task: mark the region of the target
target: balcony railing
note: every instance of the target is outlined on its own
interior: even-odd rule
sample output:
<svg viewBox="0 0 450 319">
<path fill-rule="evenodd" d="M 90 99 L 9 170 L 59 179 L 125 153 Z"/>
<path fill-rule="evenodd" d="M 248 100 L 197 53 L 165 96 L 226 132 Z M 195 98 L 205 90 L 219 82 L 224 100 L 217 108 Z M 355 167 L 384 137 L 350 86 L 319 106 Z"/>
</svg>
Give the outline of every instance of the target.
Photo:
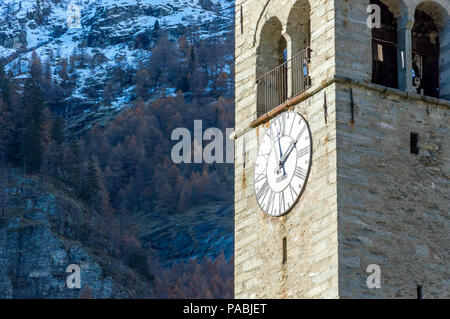
<svg viewBox="0 0 450 319">
<path fill-rule="evenodd" d="M 258 89 L 258 110 L 266 112 L 284 103 L 289 98 L 295 97 L 305 91 L 311 86 L 310 73 L 310 48 L 307 48 L 294 56 L 294 57 L 266 74 L 257 79 Z"/>
</svg>

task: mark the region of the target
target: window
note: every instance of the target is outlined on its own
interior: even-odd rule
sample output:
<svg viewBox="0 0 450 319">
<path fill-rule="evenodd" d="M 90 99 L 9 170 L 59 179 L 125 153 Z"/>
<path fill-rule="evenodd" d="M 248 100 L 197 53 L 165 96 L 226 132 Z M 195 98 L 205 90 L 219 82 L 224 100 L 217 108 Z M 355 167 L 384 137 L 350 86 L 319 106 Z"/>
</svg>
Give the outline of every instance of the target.
<svg viewBox="0 0 450 319">
<path fill-rule="evenodd" d="M 450 54 L 450 19 L 448 11 L 439 4 L 434 1 L 423 1 L 416 8 L 414 25 L 412 31 L 412 45 L 413 61 L 412 65 L 413 71 L 415 88 L 419 94 L 446 99 L 450 100 L 450 59 L 448 58 Z"/>
<path fill-rule="evenodd" d="M 440 46 L 439 31 L 431 16 L 418 8 L 415 13 L 415 21 L 412 32 L 413 83 L 417 93 L 433 97 L 439 97 L 439 89 L 440 85 L 439 72 Z"/>
<path fill-rule="evenodd" d="M 417 286 L 417 299 L 423 299 L 422 292 L 422 286 Z"/>
<path fill-rule="evenodd" d="M 311 85 L 309 64 L 310 66 L 310 52 L 311 30 L 311 23 L 310 18 L 311 12 L 311 8 L 308 0 L 299 0 L 294 5 L 288 17 L 287 29 L 287 33 L 290 39 L 290 44 L 288 70 L 288 76 L 290 85 L 289 90 L 289 96 L 292 97 L 301 93 Z"/>
<path fill-rule="evenodd" d="M 283 239 L 283 256 L 282 263 L 285 264 L 286 264 L 287 260 L 287 239 L 285 236 Z"/>
<path fill-rule="evenodd" d="M 418 155 L 419 153 L 419 146 L 418 144 L 419 140 L 419 136 L 417 133 L 411 132 L 410 137 L 410 152 L 413 154 Z"/>
<path fill-rule="evenodd" d="M 371 0 L 371 4 L 378 5 L 381 9 L 381 28 L 372 28 L 372 83 L 373 83 L 393 88 L 398 88 L 398 60 L 397 56 L 398 48 L 397 43 L 398 45 L 397 21 L 393 14 L 388 7 L 379 0 Z"/>
<path fill-rule="evenodd" d="M 276 18 L 270 18 L 265 24 L 262 29 L 261 34 L 260 44 L 257 51 L 257 59 L 256 74 L 258 86 L 257 95 L 257 111 L 258 115 L 264 114 L 268 110 L 281 104 L 287 99 L 287 70 L 286 66 L 287 52 L 287 41 L 282 35 L 282 26 L 280 21 Z"/>
</svg>

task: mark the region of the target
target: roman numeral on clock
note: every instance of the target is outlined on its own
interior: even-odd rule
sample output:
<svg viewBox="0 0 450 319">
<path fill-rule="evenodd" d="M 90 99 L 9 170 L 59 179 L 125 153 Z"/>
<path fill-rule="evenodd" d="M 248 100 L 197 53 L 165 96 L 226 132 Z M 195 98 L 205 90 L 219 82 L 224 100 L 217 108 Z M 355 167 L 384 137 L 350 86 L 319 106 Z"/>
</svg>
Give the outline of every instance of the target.
<svg viewBox="0 0 450 319">
<path fill-rule="evenodd" d="M 274 205 L 274 201 L 275 193 L 271 191 L 270 192 L 269 197 L 267 202 L 265 211 L 271 214 L 271 211 L 273 211 Z"/>
<path fill-rule="evenodd" d="M 286 207 L 285 209 L 285 202 L 284 193 L 282 192 L 279 197 L 279 207 L 280 211 L 285 211 Z"/>
<path fill-rule="evenodd" d="M 285 132 L 286 128 L 285 113 L 284 115 L 283 113 L 280 119 L 280 127 L 281 135 L 283 136 L 287 133 Z"/>
<path fill-rule="evenodd" d="M 298 136 L 297 135 L 297 140 L 299 140 L 305 131 L 307 127 L 306 124 L 305 124 L 302 129 Z"/>
<path fill-rule="evenodd" d="M 257 192 L 256 196 L 259 202 L 261 202 L 260 199 L 264 199 L 266 196 L 269 190 L 269 185 L 267 179 Z"/>
<path fill-rule="evenodd" d="M 307 179 L 306 178 L 307 171 L 304 169 L 300 167 L 296 167 L 294 174 L 294 176 L 296 176 L 303 180 Z"/>
<path fill-rule="evenodd" d="M 309 146 L 305 147 L 304 148 L 297 151 L 297 158 L 300 158 L 308 154 L 309 154 L 310 148 Z"/>
<path fill-rule="evenodd" d="M 255 179 L 255 183 L 259 183 L 261 181 L 265 180 L 267 178 L 266 174 L 266 170 L 264 170 L 264 172 L 260 174 L 258 173 L 256 174 Z"/>
<path fill-rule="evenodd" d="M 292 197 L 293 199 L 294 197 L 294 201 L 298 196 L 298 193 L 296 192 L 294 187 L 291 185 L 289 185 L 289 190 Z"/>
</svg>

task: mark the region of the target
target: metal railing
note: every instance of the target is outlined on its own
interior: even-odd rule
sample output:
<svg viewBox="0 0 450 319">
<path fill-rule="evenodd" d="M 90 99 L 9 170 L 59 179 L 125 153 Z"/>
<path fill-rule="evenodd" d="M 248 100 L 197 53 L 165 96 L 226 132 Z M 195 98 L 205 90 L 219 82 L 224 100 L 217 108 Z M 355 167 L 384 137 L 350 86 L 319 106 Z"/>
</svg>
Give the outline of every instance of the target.
<svg viewBox="0 0 450 319">
<path fill-rule="evenodd" d="M 257 79 L 258 89 L 257 100 L 258 98 L 258 109 L 262 114 L 263 110 L 266 113 L 272 109 L 284 103 L 289 98 L 295 97 L 306 90 L 311 86 L 310 71 L 309 67 L 310 63 L 311 49 L 307 48 L 294 56 L 289 60 Z"/>
</svg>

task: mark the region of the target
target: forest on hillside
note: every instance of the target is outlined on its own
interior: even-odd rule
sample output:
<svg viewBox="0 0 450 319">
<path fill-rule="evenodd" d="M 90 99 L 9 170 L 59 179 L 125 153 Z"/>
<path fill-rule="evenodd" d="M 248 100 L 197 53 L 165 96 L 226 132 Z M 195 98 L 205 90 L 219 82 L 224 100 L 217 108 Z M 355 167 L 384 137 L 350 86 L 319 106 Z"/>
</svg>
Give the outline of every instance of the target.
<svg viewBox="0 0 450 319">
<path fill-rule="evenodd" d="M 106 86 L 86 88 L 88 95 L 99 98 L 99 108 L 109 106 L 112 100 L 124 90 L 133 88 L 133 104 L 112 120 L 79 134 L 68 129 L 70 119 L 64 118 L 63 108 L 67 97 L 71 95 L 77 81 L 75 69 L 80 68 L 94 68 L 102 56 L 90 56 L 81 49 L 68 58 L 58 58 L 58 68 L 52 69 L 49 60 L 57 58 L 51 54 L 44 62 L 34 53 L 30 59 L 8 69 L 0 62 L 0 169 L 13 170 L 21 174 L 40 177 L 46 182 L 63 189 L 95 211 L 97 218 L 86 222 L 92 230 L 91 235 L 72 233 L 77 240 L 107 248 L 109 253 L 122 260 L 139 274 L 156 285 L 156 289 L 161 297 L 232 297 L 232 260 L 226 260 L 223 255 L 214 261 L 207 259 L 176 265 L 169 269 L 161 267 L 148 245 L 144 245 L 140 238 L 140 225 L 135 216 L 146 214 L 182 214 L 199 204 L 211 202 L 231 201 L 233 197 L 233 166 L 229 164 L 197 164 L 175 165 L 170 158 L 171 149 L 174 144 L 170 139 L 173 130 L 181 126 L 192 130 L 195 119 L 202 119 L 204 127 L 216 127 L 223 130 L 234 127 L 233 71 L 228 69 L 232 58 L 232 41 L 225 41 L 217 37 L 206 40 L 183 37 L 174 42 L 155 24 L 156 41 L 149 59 L 141 61 L 137 69 L 131 69 L 119 63 L 110 69 Z M 143 47 L 149 46 L 148 39 L 144 37 L 135 40 Z"/>
</svg>

